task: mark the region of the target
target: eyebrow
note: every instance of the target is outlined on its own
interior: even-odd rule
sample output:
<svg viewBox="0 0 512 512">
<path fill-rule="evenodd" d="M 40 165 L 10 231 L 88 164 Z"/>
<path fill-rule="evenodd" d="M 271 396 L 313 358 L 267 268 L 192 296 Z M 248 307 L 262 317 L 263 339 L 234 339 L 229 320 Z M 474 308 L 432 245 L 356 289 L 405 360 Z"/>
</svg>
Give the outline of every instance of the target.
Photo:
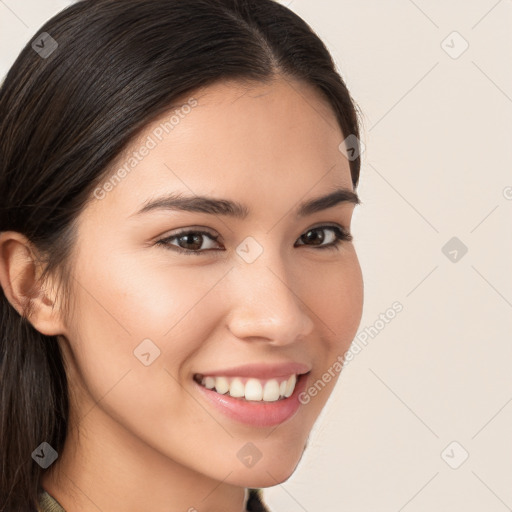
<svg viewBox="0 0 512 512">
<path fill-rule="evenodd" d="M 205 196 L 189 196 L 178 193 L 172 193 L 167 195 L 150 200 L 137 212 L 129 217 L 140 215 L 151 211 L 160 210 L 170 210 L 185 211 L 227 216 L 238 219 L 244 219 L 249 215 L 250 211 L 247 206 L 239 202 L 226 199 L 221 199 Z M 360 204 L 360 200 L 357 194 L 351 190 L 344 188 L 339 188 L 326 195 L 318 197 L 301 202 L 295 210 L 297 216 L 302 217 L 345 203 Z"/>
</svg>

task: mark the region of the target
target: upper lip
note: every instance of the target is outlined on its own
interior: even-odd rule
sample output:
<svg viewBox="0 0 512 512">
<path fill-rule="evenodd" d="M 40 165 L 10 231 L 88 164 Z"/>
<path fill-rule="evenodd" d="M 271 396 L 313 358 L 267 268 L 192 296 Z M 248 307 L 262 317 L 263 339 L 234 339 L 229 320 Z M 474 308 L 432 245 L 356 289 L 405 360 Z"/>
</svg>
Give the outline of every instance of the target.
<svg viewBox="0 0 512 512">
<path fill-rule="evenodd" d="M 217 376 L 236 377 L 234 376 L 262 379 L 268 379 L 280 377 L 288 377 L 293 374 L 301 374 L 308 373 L 311 369 L 308 365 L 295 362 L 287 362 L 278 364 L 258 363 L 248 364 L 240 366 L 210 371 L 201 372 L 200 375 L 207 376 Z"/>
</svg>

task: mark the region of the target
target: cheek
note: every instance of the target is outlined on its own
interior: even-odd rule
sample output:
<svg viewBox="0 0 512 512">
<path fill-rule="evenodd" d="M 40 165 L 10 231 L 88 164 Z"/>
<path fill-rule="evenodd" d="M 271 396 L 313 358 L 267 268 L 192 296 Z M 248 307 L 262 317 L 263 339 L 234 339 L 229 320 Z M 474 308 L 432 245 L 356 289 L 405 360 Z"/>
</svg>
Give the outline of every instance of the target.
<svg viewBox="0 0 512 512">
<path fill-rule="evenodd" d="M 310 293 L 306 295 L 309 299 L 307 303 L 317 318 L 317 323 L 324 334 L 331 352 L 336 350 L 341 352 L 347 349 L 355 336 L 361 320 L 363 305 L 363 280 L 360 266 L 355 252 L 351 252 L 347 258 L 337 264 L 327 265 L 316 273 L 315 279 L 309 283 L 311 287 Z"/>
<path fill-rule="evenodd" d="M 119 253 L 109 261 L 92 256 L 82 259 L 88 263 L 77 269 L 77 302 L 76 315 L 73 321 L 73 338 L 79 341 L 78 350 L 82 358 L 95 365 L 105 375 L 115 373 L 116 369 L 142 366 L 133 351 L 145 340 L 149 338 L 156 347 L 155 354 L 159 354 L 154 364 L 169 367 L 179 367 L 189 356 L 195 352 L 211 331 L 214 320 L 220 314 L 211 300 L 204 301 L 226 270 L 197 266 L 185 269 L 167 264 L 159 258 L 152 261 L 130 254 Z M 217 301 L 218 308 L 222 302 Z"/>
<path fill-rule="evenodd" d="M 214 320 L 218 319 L 221 302 L 212 300 L 208 295 L 225 272 L 199 267 L 190 268 L 185 271 L 170 266 L 157 268 L 154 264 L 135 263 L 136 257 L 119 254 L 110 261 L 92 257 L 84 259 L 88 265 L 77 269 L 76 312 L 70 331 L 70 338 L 79 378 L 77 384 L 87 390 L 88 395 L 113 417 L 137 432 L 140 437 L 151 437 L 151 425 L 158 425 L 178 434 L 178 424 L 170 420 L 178 418 L 198 418 L 198 406 L 181 391 L 181 378 L 189 369 L 188 363 L 212 332 Z M 149 353 L 149 365 L 143 363 L 145 353 Z M 132 415 L 135 407 L 137 415 Z"/>
</svg>

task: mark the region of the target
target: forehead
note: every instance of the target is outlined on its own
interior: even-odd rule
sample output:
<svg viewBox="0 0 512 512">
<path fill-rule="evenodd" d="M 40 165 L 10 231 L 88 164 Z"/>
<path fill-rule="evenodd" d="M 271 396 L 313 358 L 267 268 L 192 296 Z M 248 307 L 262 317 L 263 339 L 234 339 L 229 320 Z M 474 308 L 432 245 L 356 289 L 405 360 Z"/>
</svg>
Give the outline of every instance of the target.
<svg viewBox="0 0 512 512">
<path fill-rule="evenodd" d="M 184 96 L 163 114 L 146 126 L 132 141 L 110 167 L 103 183 L 112 183 L 100 208 L 114 207 L 126 210 L 121 213 L 129 217 L 145 201 L 158 192 L 175 191 L 191 194 L 205 194 L 234 197 L 244 203 L 241 196 L 254 202 L 255 198 L 277 201 L 298 200 L 337 187 L 352 189 L 349 164 L 338 148 L 344 137 L 328 101 L 310 85 L 284 78 L 280 78 L 268 83 L 219 82 Z"/>
</svg>

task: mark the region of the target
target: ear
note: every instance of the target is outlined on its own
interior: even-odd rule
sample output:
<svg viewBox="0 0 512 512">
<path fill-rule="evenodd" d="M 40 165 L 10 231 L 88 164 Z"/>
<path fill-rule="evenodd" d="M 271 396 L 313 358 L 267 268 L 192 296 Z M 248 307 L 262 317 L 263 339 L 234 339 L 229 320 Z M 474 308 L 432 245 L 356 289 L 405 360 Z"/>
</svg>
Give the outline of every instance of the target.
<svg viewBox="0 0 512 512">
<path fill-rule="evenodd" d="M 18 312 L 21 316 L 25 316 L 36 330 L 48 336 L 64 334 L 65 328 L 60 315 L 61 313 L 57 303 L 57 296 L 47 292 L 45 284 L 49 285 L 50 290 L 56 290 L 53 282 L 41 283 L 40 278 L 42 271 L 42 264 L 29 240 L 23 235 L 14 231 L 0 232 L 0 284 L 8 301 Z"/>
</svg>

